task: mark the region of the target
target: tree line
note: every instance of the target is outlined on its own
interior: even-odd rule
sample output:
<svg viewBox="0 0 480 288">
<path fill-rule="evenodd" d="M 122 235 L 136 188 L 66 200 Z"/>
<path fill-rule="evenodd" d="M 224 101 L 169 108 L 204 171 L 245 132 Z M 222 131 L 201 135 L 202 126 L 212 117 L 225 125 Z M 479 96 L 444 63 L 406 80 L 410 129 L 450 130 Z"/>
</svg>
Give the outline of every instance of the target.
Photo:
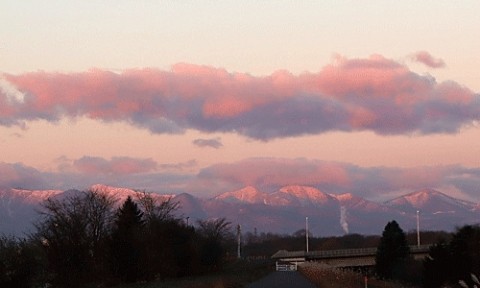
<svg viewBox="0 0 480 288">
<path fill-rule="evenodd" d="M 175 213 L 179 204 L 169 199 L 158 203 L 149 193 L 140 192 L 134 197 L 129 197 L 119 205 L 115 199 L 101 192 L 91 190 L 84 192 L 68 194 L 59 198 L 50 198 L 44 201 L 39 211 L 41 218 L 35 225 L 35 231 L 23 239 L 0 235 L 0 287 L 79 287 L 91 284 L 106 286 L 113 286 L 123 282 L 127 283 L 190 276 L 219 271 L 227 260 L 236 258 L 236 238 L 231 228 L 231 223 L 224 218 L 198 221 L 191 226 Z M 338 237 L 309 237 L 310 250 L 326 250 L 377 247 L 376 263 L 374 273 L 378 277 L 431 288 L 462 284 L 469 288 L 479 284 L 477 277 L 480 273 L 480 226 L 469 225 L 458 228 L 455 233 L 422 231 L 422 244 L 432 244 L 427 258 L 421 261 L 413 259 L 409 252 L 409 245 L 416 245 L 416 232 L 405 233 L 395 220 L 387 223 L 382 235 L 365 236 L 357 234 L 350 234 Z M 305 250 L 305 230 L 301 229 L 290 235 L 281 235 L 270 233 L 259 233 L 255 230 L 242 235 L 241 256 L 247 259 L 266 259 L 279 250 Z"/>
<path fill-rule="evenodd" d="M 457 228 L 455 232 L 450 234 L 444 234 L 430 247 L 427 258 L 420 260 L 414 260 L 410 254 L 407 237 L 396 221 L 390 221 L 385 227 L 377 249 L 375 271 L 376 275 L 381 278 L 395 280 L 428 288 L 451 287 L 480 287 L 480 282 L 478 278 L 480 274 L 480 226 L 476 225 L 467 225 Z"/>
<path fill-rule="evenodd" d="M 41 220 L 35 224 L 35 232 L 23 239 L 4 236 L 0 237 L 0 287 L 80 287 L 90 283 L 94 283 L 109 286 L 124 282 L 148 281 L 156 279 L 171 278 L 201 274 L 219 270 L 233 243 L 233 236 L 229 222 L 223 218 L 211 220 L 199 220 L 195 226 L 189 225 L 174 213 L 179 204 L 169 200 L 158 202 L 148 193 L 138 192 L 136 198 L 129 197 L 117 208 L 115 199 L 101 192 L 91 190 L 84 192 L 71 194 L 61 198 L 50 198 L 43 202 L 40 210 Z"/>
</svg>

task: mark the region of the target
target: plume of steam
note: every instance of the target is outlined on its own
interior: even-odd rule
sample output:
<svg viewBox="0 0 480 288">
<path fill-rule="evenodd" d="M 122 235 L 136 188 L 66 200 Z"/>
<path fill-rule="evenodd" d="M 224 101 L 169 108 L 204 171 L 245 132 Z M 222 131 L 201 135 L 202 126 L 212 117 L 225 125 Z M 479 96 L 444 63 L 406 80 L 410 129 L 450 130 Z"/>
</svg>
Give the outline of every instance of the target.
<svg viewBox="0 0 480 288">
<path fill-rule="evenodd" d="M 347 220 L 347 211 L 345 206 L 341 206 L 340 209 L 340 224 L 345 233 L 348 234 L 349 232 L 349 230 Z"/>
</svg>

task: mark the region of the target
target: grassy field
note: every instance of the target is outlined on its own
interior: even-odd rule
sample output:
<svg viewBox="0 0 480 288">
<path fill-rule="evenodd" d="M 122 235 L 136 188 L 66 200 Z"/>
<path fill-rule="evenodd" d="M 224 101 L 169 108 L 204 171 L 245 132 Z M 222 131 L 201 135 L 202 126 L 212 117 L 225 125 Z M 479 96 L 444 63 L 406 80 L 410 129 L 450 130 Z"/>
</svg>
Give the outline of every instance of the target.
<svg viewBox="0 0 480 288">
<path fill-rule="evenodd" d="M 178 279 L 162 280 L 144 283 L 125 284 L 115 287 L 118 288 L 242 288 L 249 283 L 253 282 L 274 271 L 274 265 L 271 263 L 259 263 L 243 261 L 238 261 L 227 265 L 226 266 L 223 272 L 207 275 L 194 277 L 190 277 Z"/>
<path fill-rule="evenodd" d="M 365 287 L 365 281 L 364 276 L 356 272 L 332 268 L 320 263 L 306 263 L 299 266 L 299 271 L 307 278 L 318 287 L 325 288 L 343 288 L 347 287 L 352 288 L 358 287 L 361 288 Z M 393 288 L 412 287 L 410 286 L 405 286 L 401 284 L 383 281 L 370 277 L 368 279 L 368 288 Z"/>
</svg>

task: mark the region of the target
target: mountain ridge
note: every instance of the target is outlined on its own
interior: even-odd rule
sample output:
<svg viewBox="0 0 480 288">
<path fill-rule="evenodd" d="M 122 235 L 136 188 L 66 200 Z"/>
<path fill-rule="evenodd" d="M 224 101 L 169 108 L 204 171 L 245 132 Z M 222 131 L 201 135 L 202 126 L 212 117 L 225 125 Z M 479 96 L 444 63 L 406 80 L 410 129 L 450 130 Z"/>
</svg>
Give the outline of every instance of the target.
<svg viewBox="0 0 480 288">
<path fill-rule="evenodd" d="M 309 217 L 309 227 L 314 235 L 339 235 L 347 233 L 372 234 L 380 234 L 387 221 L 396 220 L 407 231 L 415 228 L 416 211 L 420 210 L 422 228 L 428 230 L 451 230 L 460 225 L 476 223 L 480 215 L 477 203 L 455 198 L 434 189 L 424 189 L 403 195 L 384 202 L 374 202 L 349 193 L 339 194 L 331 194 L 325 193 L 314 187 L 302 185 L 286 185 L 273 192 L 263 192 L 252 186 L 247 186 L 241 189 L 223 193 L 211 198 L 202 198 L 186 193 L 176 195 L 148 193 L 159 201 L 170 199 L 179 203 L 178 217 L 188 219 L 194 224 L 194 220 L 224 217 L 233 223 L 241 224 L 245 232 L 254 230 L 277 233 L 290 234 L 302 228 L 305 224 L 305 217 Z M 15 234 L 33 229 L 31 223 L 38 218 L 35 211 L 43 200 L 49 197 L 64 197 L 70 193 L 78 193 L 78 190 L 42 190 L 0 189 L 0 215 L 5 221 L 0 222 L 0 232 Z M 129 196 L 135 200 L 139 192 L 131 189 L 98 184 L 90 187 L 91 190 L 107 193 L 117 200 L 117 206 Z"/>
</svg>

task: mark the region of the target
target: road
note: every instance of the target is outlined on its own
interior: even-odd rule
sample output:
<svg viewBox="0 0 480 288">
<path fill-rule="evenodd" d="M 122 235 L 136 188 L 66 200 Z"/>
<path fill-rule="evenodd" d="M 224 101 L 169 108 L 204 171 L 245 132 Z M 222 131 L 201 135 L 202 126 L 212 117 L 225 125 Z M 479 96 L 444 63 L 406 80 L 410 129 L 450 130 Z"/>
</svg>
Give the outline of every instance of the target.
<svg viewBox="0 0 480 288">
<path fill-rule="evenodd" d="M 316 288 L 316 286 L 304 277 L 298 272 L 294 271 L 287 272 L 274 272 L 259 280 L 246 286 L 246 288 Z"/>
</svg>

